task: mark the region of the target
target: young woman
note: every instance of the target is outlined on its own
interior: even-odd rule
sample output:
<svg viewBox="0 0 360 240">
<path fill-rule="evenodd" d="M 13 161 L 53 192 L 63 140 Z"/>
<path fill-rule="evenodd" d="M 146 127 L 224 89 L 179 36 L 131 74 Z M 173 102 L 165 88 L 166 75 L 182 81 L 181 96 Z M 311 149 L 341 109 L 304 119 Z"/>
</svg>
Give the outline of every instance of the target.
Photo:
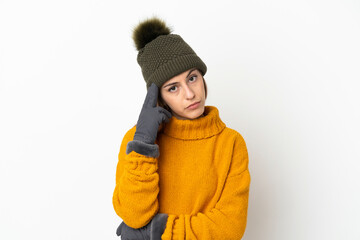
<svg viewBox="0 0 360 240">
<path fill-rule="evenodd" d="M 116 176 L 116 184 L 113 196 L 113 205 L 116 212 L 123 221 L 117 229 L 117 235 L 124 239 L 241 239 L 246 228 L 250 178 L 247 147 L 243 138 L 237 131 L 227 127 L 220 118 L 218 109 L 214 106 L 207 106 L 205 102 L 207 95 L 207 88 L 204 77 L 207 69 L 205 64 L 179 35 L 170 34 L 170 30 L 162 20 L 154 17 L 139 24 L 134 30 L 133 38 L 139 51 L 137 60 L 141 68 L 147 88 L 147 94 L 136 125 L 126 132 L 120 147 Z"/>
</svg>

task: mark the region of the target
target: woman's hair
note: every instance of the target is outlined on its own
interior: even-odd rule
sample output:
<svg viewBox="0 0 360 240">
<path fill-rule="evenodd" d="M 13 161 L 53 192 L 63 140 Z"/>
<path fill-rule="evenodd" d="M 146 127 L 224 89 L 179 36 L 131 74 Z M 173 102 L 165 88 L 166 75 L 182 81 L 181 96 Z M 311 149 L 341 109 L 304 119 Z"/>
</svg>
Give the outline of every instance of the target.
<svg viewBox="0 0 360 240">
<path fill-rule="evenodd" d="M 162 98 L 160 93 L 159 91 L 158 97 L 158 101 L 157 101 L 159 106 L 164 108 L 170 112 L 171 112 L 171 109 L 170 108 L 165 102 Z M 203 72 L 198 69 L 202 76 L 204 85 L 205 93 L 205 100 L 207 97 L 207 87 L 203 73 Z"/>
</svg>

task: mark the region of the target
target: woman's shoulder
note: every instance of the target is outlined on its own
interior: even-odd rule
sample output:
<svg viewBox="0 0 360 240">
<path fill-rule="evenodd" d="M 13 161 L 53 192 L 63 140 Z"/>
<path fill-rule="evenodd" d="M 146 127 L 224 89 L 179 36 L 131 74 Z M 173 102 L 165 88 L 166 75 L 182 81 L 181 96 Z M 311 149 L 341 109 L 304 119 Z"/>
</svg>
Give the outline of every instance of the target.
<svg viewBox="0 0 360 240">
<path fill-rule="evenodd" d="M 241 142 L 245 143 L 245 140 L 243 136 L 236 130 L 227 126 L 226 126 L 222 132 L 221 134 L 222 134 L 228 138 L 229 137 L 230 137 L 235 141 Z"/>
<path fill-rule="evenodd" d="M 125 134 L 124 135 L 123 140 L 130 140 L 130 139 L 132 140 L 135 134 L 136 130 L 136 125 L 134 125 L 134 126 L 127 130 Z"/>
</svg>

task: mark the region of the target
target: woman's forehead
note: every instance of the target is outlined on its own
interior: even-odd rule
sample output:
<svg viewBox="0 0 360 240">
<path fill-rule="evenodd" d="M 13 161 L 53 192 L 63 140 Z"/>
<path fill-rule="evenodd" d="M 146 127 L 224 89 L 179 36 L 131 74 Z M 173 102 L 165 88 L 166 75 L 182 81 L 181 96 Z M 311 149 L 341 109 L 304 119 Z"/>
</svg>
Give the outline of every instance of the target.
<svg viewBox="0 0 360 240">
<path fill-rule="evenodd" d="M 199 70 L 197 68 L 193 68 L 191 69 L 190 69 L 181 73 L 180 74 L 175 76 L 168 80 L 162 85 L 163 87 L 169 84 L 174 83 L 181 79 L 186 79 L 190 74 L 191 73 L 199 73 Z"/>
</svg>

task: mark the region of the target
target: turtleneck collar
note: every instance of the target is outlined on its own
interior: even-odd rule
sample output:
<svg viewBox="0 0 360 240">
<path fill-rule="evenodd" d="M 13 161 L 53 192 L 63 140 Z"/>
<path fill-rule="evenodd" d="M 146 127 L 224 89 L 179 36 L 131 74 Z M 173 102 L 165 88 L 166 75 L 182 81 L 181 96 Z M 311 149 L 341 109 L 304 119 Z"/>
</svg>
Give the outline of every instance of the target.
<svg viewBox="0 0 360 240">
<path fill-rule="evenodd" d="M 221 132 L 226 126 L 220 118 L 218 109 L 214 106 L 205 106 L 204 112 L 204 116 L 200 117 L 196 119 L 188 120 L 190 119 L 181 120 L 183 119 L 178 119 L 174 116 L 171 117 L 168 123 L 164 123 L 161 131 L 166 135 L 179 139 L 190 140 L 207 138 L 215 135 Z"/>
</svg>

